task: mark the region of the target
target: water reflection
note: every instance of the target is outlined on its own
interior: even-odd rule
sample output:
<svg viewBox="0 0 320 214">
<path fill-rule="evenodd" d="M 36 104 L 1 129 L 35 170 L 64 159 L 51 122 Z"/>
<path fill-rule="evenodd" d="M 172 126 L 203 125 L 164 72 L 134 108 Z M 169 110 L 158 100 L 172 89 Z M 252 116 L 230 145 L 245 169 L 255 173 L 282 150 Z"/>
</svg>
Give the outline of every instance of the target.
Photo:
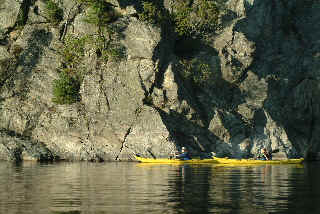
<svg viewBox="0 0 320 214">
<path fill-rule="evenodd" d="M 287 165 L 285 166 L 267 165 L 261 166 L 229 167 L 216 167 L 215 174 L 219 174 L 211 180 L 211 186 L 212 186 L 210 194 L 217 207 L 214 207 L 210 210 L 214 213 L 217 212 L 222 208 L 225 212 L 240 213 L 267 213 L 278 212 L 287 209 L 287 199 L 291 193 L 289 189 L 292 184 L 288 182 L 293 172 L 303 173 L 303 166 L 297 166 Z M 280 201 L 277 196 L 282 196 Z"/>
<path fill-rule="evenodd" d="M 0 213 L 52 213 L 56 214 L 61 213 L 75 214 L 80 213 L 123 213 L 210 213 L 286 213 L 289 209 L 291 213 L 304 213 L 308 210 L 312 213 L 319 210 L 316 202 L 320 200 L 319 165 L 270 165 L 233 167 L 214 165 L 167 165 L 124 163 L 68 163 L 40 164 L 32 162 L 26 162 L 21 165 L 15 165 L 5 162 L 0 162 Z"/>
<path fill-rule="evenodd" d="M 212 176 L 212 167 L 210 166 L 182 165 L 171 171 L 171 178 L 168 183 L 169 187 L 168 192 L 168 202 L 173 204 L 172 208 L 180 213 L 208 213 L 208 210 L 210 203 L 209 197 L 210 183 L 209 183 Z"/>
</svg>

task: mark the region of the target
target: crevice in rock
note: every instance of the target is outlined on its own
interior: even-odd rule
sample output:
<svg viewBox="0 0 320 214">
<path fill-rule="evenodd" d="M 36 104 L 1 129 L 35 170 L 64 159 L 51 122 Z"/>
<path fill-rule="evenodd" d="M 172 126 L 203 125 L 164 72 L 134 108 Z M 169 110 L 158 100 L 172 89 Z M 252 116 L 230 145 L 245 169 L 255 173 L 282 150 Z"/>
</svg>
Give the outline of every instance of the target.
<svg viewBox="0 0 320 214">
<path fill-rule="evenodd" d="M 28 20 L 29 11 L 31 6 L 33 5 L 35 1 L 33 0 L 23 0 L 20 6 L 20 7 L 16 21 L 13 27 L 8 28 L 6 34 L 8 35 L 13 31 L 20 27 L 22 27 L 23 28 L 26 24 Z"/>
<path fill-rule="evenodd" d="M 88 120 L 87 121 L 87 131 L 86 140 L 89 141 L 90 135 L 90 122 L 92 121 Z"/>
<path fill-rule="evenodd" d="M 127 138 L 131 132 L 132 128 L 136 122 L 138 118 L 142 111 L 141 106 L 139 107 L 135 110 L 135 119 L 130 126 L 127 131 L 122 141 L 121 142 L 119 138 L 119 140 L 121 144 L 121 146 L 118 154 L 115 159 L 116 161 L 119 160 L 119 157 L 123 150 L 125 146 L 125 141 L 126 143 Z"/>
<path fill-rule="evenodd" d="M 62 26 L 60 30 L 60 35 L 59 39 L 60 41 L 64 41 L 64 39 L 67 33 L 68 27 L 74 20 L 77 15 L 81 12 L 83 3 L 77 4 L 79 3 L 75 3 L 69 11 L 65 22 Z M 72 14 L 72 12 L 74 9 L 75 7 L 76 9 L 75 13 Z"/>
<path fill-rule="evenodd" d="M 37 22 L 28 23 L 28 25 L 31 25 L 29 26 L 34 25 L 47 24 L 51 22 L 45 21 L 39 21 Z"/>
<path fill-rule="evenodd" d="M 130 134 L 132 127 L 130 127 L 127 131 L 122 142 L 121 141 L 122 144 L 120 148 L 120 150 L 116 158 L 115 159 L 115 160 L 119 160 L 119 157 L 122 152 L 122 151 L 124 147 L 124 145 L 126 141 L 127 136 Z"/>
</svg>

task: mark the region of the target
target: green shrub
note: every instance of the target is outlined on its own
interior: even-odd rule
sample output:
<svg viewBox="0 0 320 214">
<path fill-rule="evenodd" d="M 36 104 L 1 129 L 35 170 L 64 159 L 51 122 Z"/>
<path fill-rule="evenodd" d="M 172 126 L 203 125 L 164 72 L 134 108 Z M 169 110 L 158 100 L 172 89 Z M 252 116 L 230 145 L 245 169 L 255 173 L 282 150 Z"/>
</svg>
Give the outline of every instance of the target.
<svg viewBox="0 0 320 214">
<path fill-rule="evenodd" d="M 210 81 L 212 75 L 212 71 L 210 65 L 199 59 L 195 58 L 196 59 L 188 60 L 185 59 L 180 62 L 181 64 L 181 68 L 180 72 L 183 78 L 191 81 L 196 86 L 200 87 L 208 85 Z"/>
<path fill-rule="evenodd" d="M 217 1 L 213 0 L 200 0 L 196 2 L 198 3 L 193 3 L 193 1 L 179 0 L 175 0 L 174 5 L 174 10 L 173 17 L 175 25 L 175 31 L 181 36 L 194 36 L 192 35 L 200 36 L 207 33 L 213 32 L 218 26 L 218 19 L 221 12 L 221 8 L 219 8 Z"/>
<path fill-rule="evenodd" d="M 193 10 L 189 5 L 190 5 L 188 1 L 184 1 L 178 0 L 174 3 L 175 12 L 174 15 L 175 31 L 180 35 L 185 35 L 189 34 L 192 30 L 192 21 L 190 16 Z"/>
<path fill-rule="evenodd" d="M 59 52 L 62 58 L 62 66 L 58 69 L 59 73 L 59 79 L 53 81 L 53 97 L 52 101 L 57 104 L 71 104 L 76 102 L 80 100 L 80 96 L 79 93 L 81 80 L 80 78 L 81 74 L 79 71 L 79 66 L 80 66 L 85 53 L 85 44 L 88 37 L 80 37 L 80 38 L 72 36 L 67 36 L 65 40 L 64 46 L 59 50 Z"/>
<path fill-rule="evenodd" d="M 153 0 L 145 0 L 142 4 L 142 11 L 138 14 L 140 20 L 153 24 L 161 25 L 163 27 L 167 27 L 169 26 L 174 28 L 176 33 L 180 36 L 193 37 L 193 36 L 200 37 L 204 36 L 206 34 L 214 32 L 218 26 L 218 19 L 222 11 L 225 0 L 199 0 L 195 1 L 191 0 L 177 0 L 173 1 L 172 8 L 173 9 L 171 13 L 160 3 L 163 1 Z"/>
<path fill-rule="evenodd" d="M 53 81 L 53 96 L 54 96 L 52 100 L 54 103 L 63 105 L 64 104 L 71 104 L 76 102 L 80 100 L 80 96 L 79 92 L 80 88 L 80 81 L 77 79 L 73 77 L 68 73 L 64 71 L 63 71 L 59 73 L 59 79 Z"/>
<path fill-rule="evenodd" d="M 47 19 L 48 19 L 49 22 L 55 25 L 58 25 L 63 19 L 63 10 L 59 7 L 57 3 L 51 0 L 46 0 L 45 3 L 45 12 L 44 10 Z"/>
<path fill-rule="evenodd" d="M 169 20 L 169 14 L 165 12 L 165 10 L 159 3 L 159 1 L 151 2 L 144 1 L 142 5 L 143 5 L 143 9 L 141 13 L 138 14 L 141 21 L 144 21 L 148 23 L 153 24 L 159 25 L 163 24 Z"/>
<path fill-rule="evenodd" d="M 114 45 L 110 45 L 105 49 L 102 50 L 102 56 L 105 61 L 110 61 L 108 60 L 115 61 L 120 60 L 124 58 L 125 58 L 125 51 L 124 47 L 119 44 L 116 45 L 118 46 Z"/>
<path fill-rule="evenodd" d="M 74 68 L 78 66 L 81 62 L 81 61 L 85 54 L 85 46 L 87 39 L 87 37 L 86 36 L 78 38 L 78 37 L 71 36 L 67 36 L 65 40 L 64 46 L 63 46 L 59 52 L 62 57 L 62 61 L 63 61 L 65 67 L 72 68 Z"/>
<path fill-rule="evenodd" d="M 195 3 L 190 1 L 182 0 L 176 0 L 173 5 L 174 9 L 173 17 L 175 25 L 175 31 L 181 36 L 201 36 L 204 34 L 214 32 L 218 26 L 218 19 L 221 12 L 221 6 L 219 9 L 219 4 L 222 4 L 214 0 L 200 0 Z"/>
<path fill-rule="evenodd" d="M 100 34 L 96 34 L 98 35 L 92 35 L 88 36 L 87 43 L 90 47 L 94 49 L 97 54 L 97 56 L 105 61 L 105 62 L 110 61 L 122 60 L 126 57 L 126 53 L 125 48 L 121 43 L 114 41 L 111 36 L 108 40 L 103 36 Z"/>
<path fill-rule="evenodd" d="M 84 3 L 85 4 L 89 7 L 86 19 L 84 20 L 87 22 L 95 25 L 101 27 L 107 26 L 109 24 L 117 20 L 120 16 L 120 14 L 114 9 L 113 5 L 109 3 L 105 0 L 75 0 L 80 3 Z"/>
</svg>

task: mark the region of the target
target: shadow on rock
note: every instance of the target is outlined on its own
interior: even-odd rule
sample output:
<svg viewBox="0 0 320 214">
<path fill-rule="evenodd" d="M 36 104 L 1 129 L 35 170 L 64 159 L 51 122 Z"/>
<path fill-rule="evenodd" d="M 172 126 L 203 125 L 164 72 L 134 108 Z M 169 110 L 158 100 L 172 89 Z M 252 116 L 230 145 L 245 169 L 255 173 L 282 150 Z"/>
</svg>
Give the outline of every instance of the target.
<svg viewBox="0 0 320 214">
<path fill-rule="evenodd" d="M 265 79 L 268 85 L 267 96 L 262 107 L 271 117 L 276 123 L 278 127 L 283 127 L 298 156 L 306 155 L 309 152 L 315 153 L 320 151 L 320 147 L 318 141 L 320 128 L 318 124 L 320 117 L 320 100 L 317 98 L 320 93 L 319 87 L 315 86 L 319 84 L 318 77 L 319 79 L 318 69 L 319 63 L 315 57 L 315 47 L 319 47 L 317 40 L 320 34 L 318 30 L 313 27 L 320 21 L 320 17 L 316 12 L 320 7 L 320 3 L 316 1 L 274 1 L 270 2 L 258 1 L 254 1 L 252 5 L 246 2 L 245 9 L 248 13 L 246 18 L 241 19 L 234 28 L 234 31 L 241 32 L 251 41 L 255 42 L 256 46 L 255 57 L 251 65 L 248 69 L 261 79 Z M 255 118 L 255 125 L 261 127 L 260 121 Z M 254 132 L 260 132 L 257 128 Z"/>
</svg>

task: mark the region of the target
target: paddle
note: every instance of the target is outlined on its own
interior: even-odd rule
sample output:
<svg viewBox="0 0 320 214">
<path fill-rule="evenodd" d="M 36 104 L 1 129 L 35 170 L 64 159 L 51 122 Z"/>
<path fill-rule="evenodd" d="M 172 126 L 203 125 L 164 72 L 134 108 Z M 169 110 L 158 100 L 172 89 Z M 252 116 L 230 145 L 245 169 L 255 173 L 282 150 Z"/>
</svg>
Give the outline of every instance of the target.
<svg viewBox="0 0 320 214">
<path fill-rule="evenodd" d="M 155 160 L 156 158 L 156 156 L 149 150 L 151 149 L 147 149 L 147 151 Z"/>
</svg>

